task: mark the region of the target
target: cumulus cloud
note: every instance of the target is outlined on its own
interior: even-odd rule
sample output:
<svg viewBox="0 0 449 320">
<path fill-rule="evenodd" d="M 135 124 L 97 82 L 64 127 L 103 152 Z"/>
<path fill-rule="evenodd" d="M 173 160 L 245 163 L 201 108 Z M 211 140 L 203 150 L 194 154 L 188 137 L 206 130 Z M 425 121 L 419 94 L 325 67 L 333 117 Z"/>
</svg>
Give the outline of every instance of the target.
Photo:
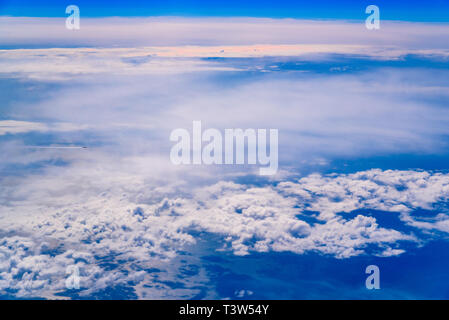
<svg viewBox="0 0 449 320">
<path fill-rule="evenodd" d="M 16 180 L 22 188 L 14 190 L 11 183 L 2 197 L 0 225 L 3 232 L 1 270 L 3 291 L 12 290 L 19 296 L 40 296 L 54 297 L 55 293 L 64 291 L 62 282 L 66 266 L 76 264 L 88 271 L 83 276 L 83 295 L 93 295 L 102 289 L 131 281 L 139 286 L 139 294 L 147 297 L 168 294 L 163 288 L 145 288 L 142 284 L 158 282 L 151 269 L 156 266 L 164 270 L 182 252 L 198 242 L 198 234 L 217 234 L 216 250 L 230 251 L 237 255 L 246 255 L 252 252 L 317 252 L 343 259 L 367 253 L 382 256 L 399 255 L 407 250 L 400 243 L 427 241 L 418 231 L 422 229 L 441 229 L 441 222 L 447 220 L 440 215 L 425 225 L 413 222 L 410 213 L 417 208 L 431 208 L 436 202 L 449 198 L 449 175 L 422 171 L 391 171 L 371 170 L 353 174 L 324 176 L 315 174 L 297 180 L 283 181 L 271 186 L 253 187 L 228 181 L 193 188 L 177 186 L 177 195 L 161 199 L 143 175 L 110 178 L 93 168 L 89 171 L 90 179 L 77 173 L 78 180 L 73 180 L 68 171 L 60 172 L 61 176 L 48 175 Z M 382 210 L 382 214 L 403 213 L 402 222 L 416 228 L 416 232 L 408 232 L 380 226 L 375 217 L 359 214 L 354 217 L 345 216 L 356 209 L 368 209 Z M 110 259 L 113 269 L 101 263 L 102 257 Z M 204 274 L 194 281 L 206 283 L 207 278 Z M 191 295 L 195 293 L 186 286 L 184 294 Z M 77 185 L 82 187 L 76 187 L 77 192 L 70 192 Z"/>
</svg>

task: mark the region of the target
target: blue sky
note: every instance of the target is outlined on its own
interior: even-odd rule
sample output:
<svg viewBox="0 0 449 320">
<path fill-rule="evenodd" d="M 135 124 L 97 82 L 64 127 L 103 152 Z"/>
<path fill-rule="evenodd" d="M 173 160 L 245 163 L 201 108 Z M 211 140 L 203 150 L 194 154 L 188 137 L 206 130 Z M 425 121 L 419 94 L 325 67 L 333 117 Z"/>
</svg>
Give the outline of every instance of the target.
<svg viewBox="0 0 449 320">
<path fill-rule="evenodd" d="M 340 1 L 185 1 L 73 2 L 81 8 L 81 30 L 68 30 L 65 26 L 65 1 L 0 1 L 0 215 L 0 298 L 149 299 L 448 299 L 449 223 L 449 24 L 448 9 L 447 0 L 423 4 L 413 1 L 377 1 L 381 11 L 381 30 L 367 30 L 364 23 L 366 2 Z M 275 128 L 279 130 L 279 170 L 275 176 L 260 176 L 253 165 L 175 165 L 169 161 L 171 131 L 180 127 L 189 130 L 197 119 L 207 128 Z M 370 291 L 365 288 L 365 267 L 371 264 L 380 266 L 381 290 Z M 65 288 L 67 266 L 79 267 L 82 287 L 77 290 Z"/>
<path fill-rule="evenodd" d="M 383 19 L 390 20 L 440 22 L 449 22 L 449 4 L 446 0 L 419 1 L 393 0 L 363 1 L 341 0 L 343 1 L 321 0 L 311 1 L 297 0 L 293 1 L 287 0 L 272 1 L 262 0 L 224 0 L 215 1 L 199 0 L 177 1 L 170 0 L 166 1 L 145 1 L 141 0 L 119 1 L 99 1 L 80 0 L 72 2 L 80 7 L 84 17 L 129 16 L 229 16 L 262 17 L 322 19 L 342 19 L 361 20 L 365 19 L 365 8 L 372 3 L 380 7 Z M 20 0 L 11 1 L 3 0 L 0 3 L 0 15 L 47 17 L 59 17 L 64 16 L 65 7 L 70 3 L 64 1 L 42 1 Z"/>
</svg>

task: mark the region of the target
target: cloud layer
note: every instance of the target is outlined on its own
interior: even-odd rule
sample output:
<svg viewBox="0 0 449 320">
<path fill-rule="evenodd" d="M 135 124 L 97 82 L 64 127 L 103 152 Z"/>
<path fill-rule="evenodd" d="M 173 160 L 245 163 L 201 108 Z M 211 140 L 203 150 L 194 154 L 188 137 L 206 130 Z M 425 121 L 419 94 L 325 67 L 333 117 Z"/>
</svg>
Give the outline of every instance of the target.
<svg viewBox="0 0 449 320">
<path fill-rule="evenodd" d="M 279 182 L 272 186 L 255 187 L 223 181 L 215 184 L 193 189 L 186 188 L 176 196 L 159 200 L 154 186 L 148 185 L 142 175 L 138 177 L 129 175 L 110 178 L 93 168 L 81 175 L 81 168 L 73 168 L 58 175 L 53 174 L 20 180 L 20 190 L 9 187 L 2 199 L 0 224 L 2 228 L 0 282 L 2 293 L 11 292 L 18 296 L 39 296 L 54 297 L 55 293 L 64 291 L 65 270 L 68 265 L 77 265 L 83 270 L 81 295 L 90 296 L 108 287 L 133 282 L 141 297 L 160 297 L 168 294 L 164 288 L 144 288 L 142 284 L 157 283 L 161 280 L 154 278 L 154 268 L 166 269 L 170 277 L 170 269 L 167 264 L 198 241 L 198 236 L 205 233 L 217 235 L 216 250 L 230 251 L 237 255 L 246 255 L 252 252 L 287 251 L 296 253 L 317 252 L 343 259 L 367 253 L 382 256 L 398 255 L 407 250 L 403 243 L 421 243 L 438 236 L 438 232 L 449 233 L 449 216 L 445 210 L 433 218 L 428 217 L 424 224 L 410 213 L 419 208 L 433 210 L 438 202 L 449 200 L 449 175 L 419 171 L 391 171 L 371 170 L 353 174 L 324 176 L 316 174 L 296 180 Z M 400 221 L 412 228 L 405 233 L 399 223 L 397 230 L 380 226 L 375 217 L 358 214 L 354 217 L 348 214 L 358 209 L 370 209 L 382 211 L 382 215 L 400 214 Z M 183 281 L 207 282 L 207 275 L 197 276 Z M 183 294 L 194 295 L 196 290 L 187 290 Z M 108 268 L 103 259 L 116 267 Z M 182 293 L 170 292 L 173 297 Z"/>
<path fill-rule="evenodd" d="M 395 257 L 433 240 L 446 240 L 449 232 L 449 174 L 415 169 L 402 171 L 373 169 L 344 175 L 339 167 L 334 174 L 303 174 L 308 165 L 319 168 L 336 159 L 405 154 L 428 155 L 445 153 L 449 131 L 447 47 L 448 25 L 384 22 L 380 33 L 370 33 L 362 23 L 261 19 L 189 19 L 185 18 L 83 19 L 80 33 L 65 30 L 63 19 L 0 17 L 0 45 L 20 48 L 0 51 L 2 102 L 0 106 L 0 295 L 7 297 L 106 297 L 109 290 L 121 290 L 127 298 L 193 298 L 202 290 L 206 298 L 221 298 L 211 284 L 211 277 L 199 259 L 206 242 L 214 252 L 241 256 L 286 252 L 302 255 L 313 254 L 342 260 L 362 256 Z M 281 166 L 277 176 L 262 180 L 252 174 L 257 168 L 242 166 L 173 166 L 169 160 L 169 133 L 178 127 L 190 130 L 193 120 L 201 120 L 205 128 L 278 128 Z M 66 267 L 75 264 L 81 269 L 81 290 L 74 293 L 65 290 Z M 82 145 L 88 149 L 50 149 L 32 147 Z M 234 295 L 243 297 L 251 292 L 241 289 Z M 78 46 L 92 46 L 88 48 L 55 48 Z"/>
<path fill-rule="evenodd" d="M 288 44 L 362 45 L 380 47 L 392 47 L 414 49 L 447 49 L 447 40 L 449 36 L 449 28 L 447 24 L 417 23 L 382 21 L 381 30 L 374 32 L 366 29 L 364 21 L 327 21 L 257 18 L 191 18 L 169 17 L 129 18 L 81 18 L 81 30 L 66 30 L 64 18 L 42 18 L 0 17 L 0 44 L 4 46 L 26 46 L 65 47 L 86 46 L 105 47 L 168 46 L 177 46 L 196 45 L 203 46 L 256 45 L 269 44 L 273 45 Z"/>
</svg>

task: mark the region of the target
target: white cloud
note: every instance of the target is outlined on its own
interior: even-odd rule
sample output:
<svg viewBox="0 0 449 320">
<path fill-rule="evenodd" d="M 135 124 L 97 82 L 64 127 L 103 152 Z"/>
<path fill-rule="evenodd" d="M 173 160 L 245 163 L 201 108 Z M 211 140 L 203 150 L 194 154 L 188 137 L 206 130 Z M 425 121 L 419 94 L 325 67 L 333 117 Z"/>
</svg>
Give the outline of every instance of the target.
<svg viewBox="0 0 449 320">
<path fill-rule="evenodd" d="M 123 172 L 118 176 L 107 175 L 93 168 L 73 168 L 69 170 L 49 171 L 45 175 L 16 179 L 17 189 L 10 184 L 2 198 L 0 228 L 5 235 L 1 244 L 2 256 L 0 268 L 2 289 L 17 289 L 20 296 L 44 295 L 48 297 L 63 289 L 64 270 L 68 264 L 74 264 L 78 253 L 80 267 L 88 271 L 84 276 L 84 295 L 94 294 L 109 286 L 135 281 L 140 296 L 163 296 L 165 289 L 145 288 L 142 284 L 157 281 L 153 275 L 142 271 L 155 266 L 168 271 L 170 263 L 184 250 L 198 241 L 191 232 L 205 232 L 217 235 L 220 240 L 216 249 L 230 251 L 237 255 L 245 255 L 254 252 L 288 251 L 300 254 L 311 251 L 346 258 L 366 253 L 366 248 L 373 245 L 378 248 L 372 253 L 381 256 L 397 255 L 405 252 L 400 242 L 423 242 L 418 235 L 380 226 L 375 218 L 361 214 L 353 218 L 346 218 L 344 213 L 359 209 L 372 209 L 409 214 L 414 208 L 431 208 L 434 203 L 449 196 L 449 175 L 445 174 L 415 171 L 391 171 L 371 170 L 348 175 L 321 176 L 311 175 L 295 181 L 284 181 L 275 186 L 252 187 L 224 181 L 208 186 L 179 186 L 177 195 L 173 192 L 162 201 L 144 175 L 134 175 Z M 424 226 L 403 218 L 404 223 L 427 230 L 432 228 L 441 230 L 442 215 Z M 120 265 L 110 270 L 102 268 L 98 256 L 120 261 Z M 142 273 L 124 272 L 134 264 Z M 187 288 L 179 292 L 188 296 L 195 293 Z M 54 256 L 48 255 L 49 248 L 59 248 Z M 201 277 L 196 280 L 206 284 L 207 278 Z M 316 211 L 320 214 L 314 217 L 309 211 Z"/>
<path fill-rule="evenodd" d="M 32 131 L 47 131 L 48 127 L 44 124 L 32 122 L 23 121 L 7 120 L 2 120 L 4 121 L 0 121 L 0 135 L 10 134 L 23 133 L 29 132 Z"/>
<path fill-rule="evenodd" d="M 428 50 L 433 49 L 448 49 L 446 44 L 449 36 L 449 24 L 399 22 L 383 21 L 381 30 L 377 32 L 370 32 L 365 27 L 364 21 L 324 21 L 285 19 L 253 18 L 191 18 L 169 17 L 127 18 L 81 18 L 82 28 L 76 31 L 65 29 L 65 18 L 0 17 L 0 44 L 14 46 L 41 45 L 46 44 L 54 47 L 67 46 L 73 47 L 80 46 L 101 47 L 184 46 L 189 45 L 214 46 L 299 44 L 352 45 L 363 45 L 387 48 L 402 48 Z"/>
<path fill-rule="evenodd" d="M 423 219 L 416 218 L 412 212 L 418 208 L 434 210 L 437 203 L 449 199 L 449 174 L 422 171 L 394 171 L 370 170 L 347 175 L 339 174 L 326 176 L 314 174 L 294 180 L 303 161 L 325 164 L 334 157 L 442 151 L 447 145 L 443 137 L 448 134 L 449 115 L 445 109 L 429 100 L 448 97 L 447 70 L 382 70 L 327 76 L 291 73 L 249 77 L 243 82 L 214 81 L 224 73 L 210 72 L 244 70 L 248 67 L 197 59 L 206 56 L 252 56 L 312 54 L 307 59 L 320 59 L 320 53 L 356 53 L 391 59 L 406 53 L 446 54 L 447 25 L 385 23 L 381 33 L 368 33 L 362 23 L 253 19 L 83 19 L 81 33 L 69 33 L 61 19 L 4 18 L 0 19 L 0 33 L 3 45 L 33 45 L 45 39 L 51 44 L 66 45 L 95 44 L 109 48 L 0 50 L 2 74 L 11 73 L 21 81 L 30 77 L 42 84 L 47 92 L 38 99 L 15 99 L 13 108 L 2 110 L 0 164 L 12 172 L 1 177 L 0 214 L 0 292 L 29 297 L 40 296 L 53 298 L 64 289 L 66 265 L 77 264 L 82 271 L 82 295 L 94 296 L 107 288 L 132 282 L 138 296 L 145 298 L 190 298 L 199 292 L 198 286 L 208 289 L 207 297 L 216 297 L 206 272 L 199 267 L 198 274 L 181 280 L 178 271 L 184 253 L 199 244 L 197 233 L 214 235 L 214 249 L 238 255 L 267 252 L 319 253 L 342 259 L 364 254 L 388 257 L 407 252 L 403 242 L 420 244 L 449 230 L 447 212 Z M 168 161 L 169 133 L 174 128 L 189 128 L 193 120 L 202 120 L 206 127 L 277 128 L 280 134 L 282 173 L 266 184 L 256 186 L 229 181 L 247 176 L 249 168 L 197 167 L 175 167 Z M 35 150 L 23 148 L 22 133 L 51 133 L 55 133 L 48 143 L 77 141 L 90 146 L 88 150 L 78 151 Z M 381 210 L 385 214 L 400 213 L 397 226 L 385 226 L 369 214 L 347 215 L 357 209 Z M 14 164 L 33 165 L 63 159 L 63 165 L 49 165 L 15 175 Z M 256 61 L 248 69 L 268 71 Z M 175 289 L 168 283 L 175 280 L 183 283 Z M 115 44 L 132 48 L 110 48 Z"/>
<path fill-rule="evenodd" d="M 447 144 L 444 138 L 449 132 L 449 114 L 447 109 L 431 101 L 448 99 L 447 71 L 405 70 L 379 70 L 356 74 L 346 74 L 327 76 L 308 75 L 304 77 L 289 73 L 250 77 L 242 83 L 231 82 L 226 86 L 214 78 L 216 73 L 185 74 L 174 77 L 161 75 L 112 75 L 108 73 L 75 77 L 55 90 L 49 89 L 44 98 L 34 101 L 15 101 L 14 110 L 8 123 L 14 123 L 14 132 L 34 130 L 59 132 L 58 138 L 66 144 L 94 145 L 114 154 L 130 153 L 139 156 L 143 153 L 156 153 L 162 157 L 167 155 L 171 146 L 167 139 L 171 131 L 176 128 L 191 130 L 192 120 L 201 120 L 205 128 L 274 128 L 279 130 L 280 164 L 297 166 L 301 161 L 324 164 L 334 157 L 345 156 L 365 156 L 389 153 L 436 153 L 446 150 Z M 1 132 L 13 132 L 9 126 Z M 24 120 L 16 123 L 13 116 Z"/>
<path fill-rule="evenodd" d="M 34 78 L 45 79 L 65 79 L 70 75 L 106 73 L 119 74 L 164 74 L 214 70 L 233 71 L 238 70 L 197 59 L 207 57 L 250 57 L 287 56 L 302 57 L 317 61 L 327 54 L 341 54 L 366 56 L 376 59 L 399 59 L 408 54 L 447 59 L 449 52 L 449 25 L 383 21 L 382 30 L 370 33 L 362 22 L 253 18 L 190 18 L 168 17 L 132 18 L 83 18 L 82 29 L 75 31 L 65 29 L 65 19 L 52 18 L 0 17 L 0 45 L 18 48 L 13 50 L 0 50 L 0 69 L 2 73 L 22 73 Z M 37 46 L 51 47 L 47 49 L 22 49 Z"/>
<path fill-rule="evenodd" d="M 79 125 L 77 126 L 73 124 L 69 123 L 55 123 L 49 124 L 37 122 L 24 121 L 10 120 L 0 120 L 0 135 L 13 134 L 18 134 L 32 132 L 47 132 L 51 131 L 60 132 L 67 132 L 81 130 L 88 128 L 85 126 Z"/>
</svg>

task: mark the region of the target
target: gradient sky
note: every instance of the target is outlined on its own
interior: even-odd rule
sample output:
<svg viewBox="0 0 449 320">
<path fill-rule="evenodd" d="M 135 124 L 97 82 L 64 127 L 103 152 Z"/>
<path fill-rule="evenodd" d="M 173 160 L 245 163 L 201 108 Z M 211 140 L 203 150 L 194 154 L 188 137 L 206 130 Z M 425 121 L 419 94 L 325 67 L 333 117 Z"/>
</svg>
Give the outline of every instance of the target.
<svg viewBox="0 0 449 320">
<path fill-rule="evenodd" d="M 280 0 L 276 1 L 260 0 L 219 0 L 215 1 L 201 0 L 178 0 L 154 1 L 132 0 L 126 1 L 106 0 L 97 0 L 93 1 L 87 0 L 65 1 L 1 0 L 0 5 L 0 15 L 43 17 L 58 17 L 65 16 L 65 7 L 70 4 L 74 4 L 80 7 L 82 16 L 89 17 L 122 16 L 163 16 L 167 15 L 186 16 L 238 16 L 291 18 L 326 19 L 342 19 L 361 20 L 365 19 L 365 8 L 372 3 L 380 7 L 382 18 L 388 20 L 420 21 L 433 22 L 449 22 L 449 2 L 444 0 L 420 1 L 394 0 L 356 1 L 343 0 L 339 1 L 325 0 L 308 1 L 300 0 Z"/>
</svg>

